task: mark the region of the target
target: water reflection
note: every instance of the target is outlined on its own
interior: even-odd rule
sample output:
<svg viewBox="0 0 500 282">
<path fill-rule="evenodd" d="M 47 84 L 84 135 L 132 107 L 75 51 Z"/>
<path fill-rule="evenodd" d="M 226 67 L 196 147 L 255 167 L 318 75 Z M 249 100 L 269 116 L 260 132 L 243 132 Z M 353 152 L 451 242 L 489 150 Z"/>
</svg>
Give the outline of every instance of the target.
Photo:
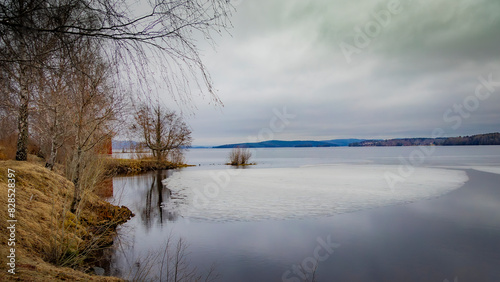
<svg viewBox="0 0 500 282">
<path fill-rule="evenodd" d="M 178 193 L 173 193 L 162 181 L 175 172 L 177 170 L 162 170 L 130 177 L 115 177 L 110 185 L 112 188 L 113 197 L 108 199 L 111 203 L 119 205 L 124 205 L 130 208 L 136 216 L 132 220 L 135 225 L 137 220 L 146 230 L 150 230 L 153 226 L 161 226 L 170 221 L 176 221 L 179 216 L 178 208 L 185 200 L 185 196 Z"/>
<path fill-rule="evenodd" d="M 165 170 L 161 171 L 157 171 L 150 174 L 150 185 L 144 192 L 143 198 L 145 203 L 139 212 L 144 226 L 147 230 L 150 230 L 152 226 L 157 225 L 161 225 L 160 226 L 169 221 L 175 221 L 178 217 L 178 213 L 175 207 L 177 205 L 171 205 L 170 202 L 178 202 L 175 200 L 184 199 L 180 195 L 172 195 L 172 191 L 165 186 L 162 181 L 172 174 L 172 171 Z"/>
<path fill-rule="evenodd" d="M 163 200 L 164 191 L 161 182 L 161 178 L 163 174 L 161 171 L 157 171 L 156 173 L 152 175 L 152 179 L 150 187 L 145 192 L 145 197 L 144 195 L 145 203 L 144 208 L 140 212 L 141 218 L 144 225 L 149 230 L 155 219 L 159 221 L 159 225 L 163 223 L 163 213 L 161 208 L 161 204 Z M 167 194 L 168 199 L 168 192 L 164 192 Z"/>
<path fill-rule="evenodd" d="M 112 191 L 112 195 L 107 200 L 116 205 L 123 205 L 129 207 L 136 216 L 118 228 L 118 235 L 115 240 L 113 248 L 106 251 L 103 255 L 103 259 L 97 266 L 104 268 L 107 275 L 117 276 L 127 279 L 136 275 L 140 265 L 155 262 L 147 258 L 153 256 L 151 250 L 162 249 L 163 245 L 169 236 L 169 232 L 162 232 L 168 229 L 169 225 L 178 219 L 180 215 L 175 207 L 185 199 L 173 192 L 161 182 L 178 170 L 162 170 L 138 175 L 113 178 L 112 183 L 108 183 L 106 192 Z M 141 246 L 145 243 L 152 243 L 147 247 Z"/>
</svg>

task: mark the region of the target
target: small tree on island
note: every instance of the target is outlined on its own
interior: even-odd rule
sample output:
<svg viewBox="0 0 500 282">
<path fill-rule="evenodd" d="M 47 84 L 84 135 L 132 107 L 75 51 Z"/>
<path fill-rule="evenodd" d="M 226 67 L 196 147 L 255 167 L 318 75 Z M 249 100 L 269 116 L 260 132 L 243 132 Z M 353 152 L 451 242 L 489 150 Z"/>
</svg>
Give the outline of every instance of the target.
<svg viewBox="0 0 500 282">
<path fill-rule="evenodd" d="M 136 111 L 135 116 L 135 123 L 132 127 L 132 130 L 137 132 L 141 135 L 145 145 L 150 149 L 158 162 L 170 159 L 173 161 L 180 160 L 179 155 L 182 155 L 182 149 L 191 145 L 192 140 L 191 135 L 191 131 L 181 117 L 158 102 L 153 107 L 146 104 L 142 104 Z"/>
<path fill-rule="evenodd" d="M 242 165 L 248 165 L 249 163 L 249 159 L 250 159 L 252 155 L 248 148 L 244 148 L 236 147 L 230 152 L 229 157 L 229 164 L 237 166 Z"/>
</svg>

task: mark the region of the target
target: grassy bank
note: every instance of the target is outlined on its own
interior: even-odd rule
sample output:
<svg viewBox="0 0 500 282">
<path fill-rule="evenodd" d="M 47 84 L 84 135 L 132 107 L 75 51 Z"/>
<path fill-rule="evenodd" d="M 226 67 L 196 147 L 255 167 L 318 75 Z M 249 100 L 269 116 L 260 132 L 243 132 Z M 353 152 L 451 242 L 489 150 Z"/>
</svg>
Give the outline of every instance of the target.
<svg viewBox="0 0 500 282">
<path fill-rule="evenodd" d="M 158 162 L 154 159 L 150 158 L 138 159 L 122 159 L 108 158 L 105 162 L 106 171 L 108 175 L 133 174 L 151 171 L 159 170 L 180 168 L 190 166 L 185 164 L 178 164 L 166 161 L 162 161 Z"/>
<path fill-rule="evenodd" d="M 0 280 L 27 281 L 120 281 L 116 278 L 91 275 L 86 273 L 91 269 L 89 264 L 96 252 L 111 244 L 115 233 L 116 226 L 128 220 L 133 215 L 128 208 L 114 206 L 102 200 L 94 194 L 89 192 L 85 195 L 80 212 L 77 216 L 68 211 L 73 194 L 73 184 L 62 176 L 46 169 L 39 164 L 27 162 L 0 161 L 0 202 L 4 204 L 0 216 L 0 272 Z M 7 193 L 14 194 L 12 190 L 8 191 L 8 168 L 14 171 L 15 187 L 15 246 L 8 246 L 9 233 L 7 227 L 7 220 L 11 219 L 7 211 L 8 199 L 13 198 Z M 15 275 L 8 274 L 7 257 L 11 252 L 11 248 L 15 248 Z"/>
</svg>

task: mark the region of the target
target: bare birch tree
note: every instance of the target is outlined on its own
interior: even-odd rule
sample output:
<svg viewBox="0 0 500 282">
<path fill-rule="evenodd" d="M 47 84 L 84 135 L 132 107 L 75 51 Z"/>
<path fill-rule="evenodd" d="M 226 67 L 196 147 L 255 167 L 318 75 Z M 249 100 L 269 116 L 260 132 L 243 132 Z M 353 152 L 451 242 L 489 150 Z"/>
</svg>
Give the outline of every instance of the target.
<svg viewBox="0 0 500 282">
<path fill-rule="evenodd" d="M 85 41 L 86 44 L 80 46 L 80 51 L 75 56 L 74 61 L 77 62 L 71 76 L 69 87 L 69 92 L 72 102 L 71 108 L 72 112 L 71 121 L 73 129 L 74 142 L 68 175 L 75 187 L 73 200 L 70 211 L 75 212 L 81 200 L 83 189 L 81 185 L 82 181 L 81 177 L 83 172 L 86 168 L 86 160 L 90 159 L 85 155 L 96 153 L 96 149 L 105 141 L 111 139 L 115 131 L 116 122 L 119 118 L 120 112 L 124 105 L 124 100 L 120 93 L 115 89 L 111 79 L 113 70 L 94 49 L 98 48 L 93 41 Z"/>
<path fill-rule="evenodd" d="M 191 145 L 191 131 L 183 119 L 174 112 L 169 110 L 158 101 L 153 105 L 142 104 L 137 110 L 135 116 L 135 122 L 132 128 L 141 137 L 145 144 L 153 153 L 158 162 L 169 159 L 170 154 L 175 153 L 179 153 L 182 149 Z"/>
<path fill-rule="evenodd" d="M 36 103 L 37 110 L 33 113 L 35 121 L 33 127 L 36 134 L 40 137 L 42 150 L 46 158 L 46 162 L 45 166 L 51 170 L 53 169 L 60 148 L 67 144 L 68 139 L 75 134 L 71 122 L 74 111 L 72 96 L 70 92 L 73 77 L 72 72 L 74 71 L 68 63 L 69 58 L 68 53 L 65 57 L 64 53 L 52 59 L 49 63 L 51 67 L 44 70 L 44 76 L 40 78 L 40 96 Z"/>
</svg>

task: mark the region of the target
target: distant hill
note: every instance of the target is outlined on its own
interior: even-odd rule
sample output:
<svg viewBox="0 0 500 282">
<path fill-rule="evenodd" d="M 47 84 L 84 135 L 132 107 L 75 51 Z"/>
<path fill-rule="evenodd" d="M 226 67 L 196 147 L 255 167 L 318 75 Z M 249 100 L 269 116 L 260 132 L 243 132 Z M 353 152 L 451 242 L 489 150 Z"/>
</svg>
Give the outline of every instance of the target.
<svg viewBox="0 0 500 282">
<path fill-rule="evenodd" d="M 351 144 L 357 142 L 361 142 L 365 140 L 363 139 L 334 139 L 332 140 L 324 141 L 327 142 L 338 145 L 339 146 L 349 146 Z"/>
<path fill-rule="evenodd" d="M 382 146 L 424 146 L 428 145 L 445 146 L 453 146 L 476 145 L 500 145 L 500 133 L 490 133 L 488 134 L 482 134 L 469 136 L 465 136 L 442 138 L 404 138 L 398 139 L 376 140 L 363 140 L 365 141 L 351 143 L 349 146 L 354 147 Z"/>
<path fill-rule="evenodd" d="M 447 138 L 397 138 L 399 139 L 376 140 L 367 140 L 360 142 L 355 142 L 350 144 L 349 146 L 354 147 L 382 146 L 417 146 L 424 145 L 422 146 L 433 145 L 441 145 Z"/>
<path fill-rule="evenodd" d="M 483 134 L 470 136 L 456 137 L 451 137 L 446 139 L 441 145 L 445 146 L 456 145 L 500 145 L 500 133 L 490 133 L 488 134 Z"/>
<path fill-rule="evenodd" d="M 216 148 L 233 148 L 237 147 L 258 148 L 276 148 L 283 147 L 281 148 L 300 147 L 328 147 L 347 146 L 354 142 L 360 142 L 364 140 L 358 139 L 335 139 L 333 140 L 316 141 L 308 140 L 287 141 L 279 140 L 272 140 L 260 142 L 250 143 L 245 143 L 229 144 L 218 146 L 213 147 Z"/>
</svg>

